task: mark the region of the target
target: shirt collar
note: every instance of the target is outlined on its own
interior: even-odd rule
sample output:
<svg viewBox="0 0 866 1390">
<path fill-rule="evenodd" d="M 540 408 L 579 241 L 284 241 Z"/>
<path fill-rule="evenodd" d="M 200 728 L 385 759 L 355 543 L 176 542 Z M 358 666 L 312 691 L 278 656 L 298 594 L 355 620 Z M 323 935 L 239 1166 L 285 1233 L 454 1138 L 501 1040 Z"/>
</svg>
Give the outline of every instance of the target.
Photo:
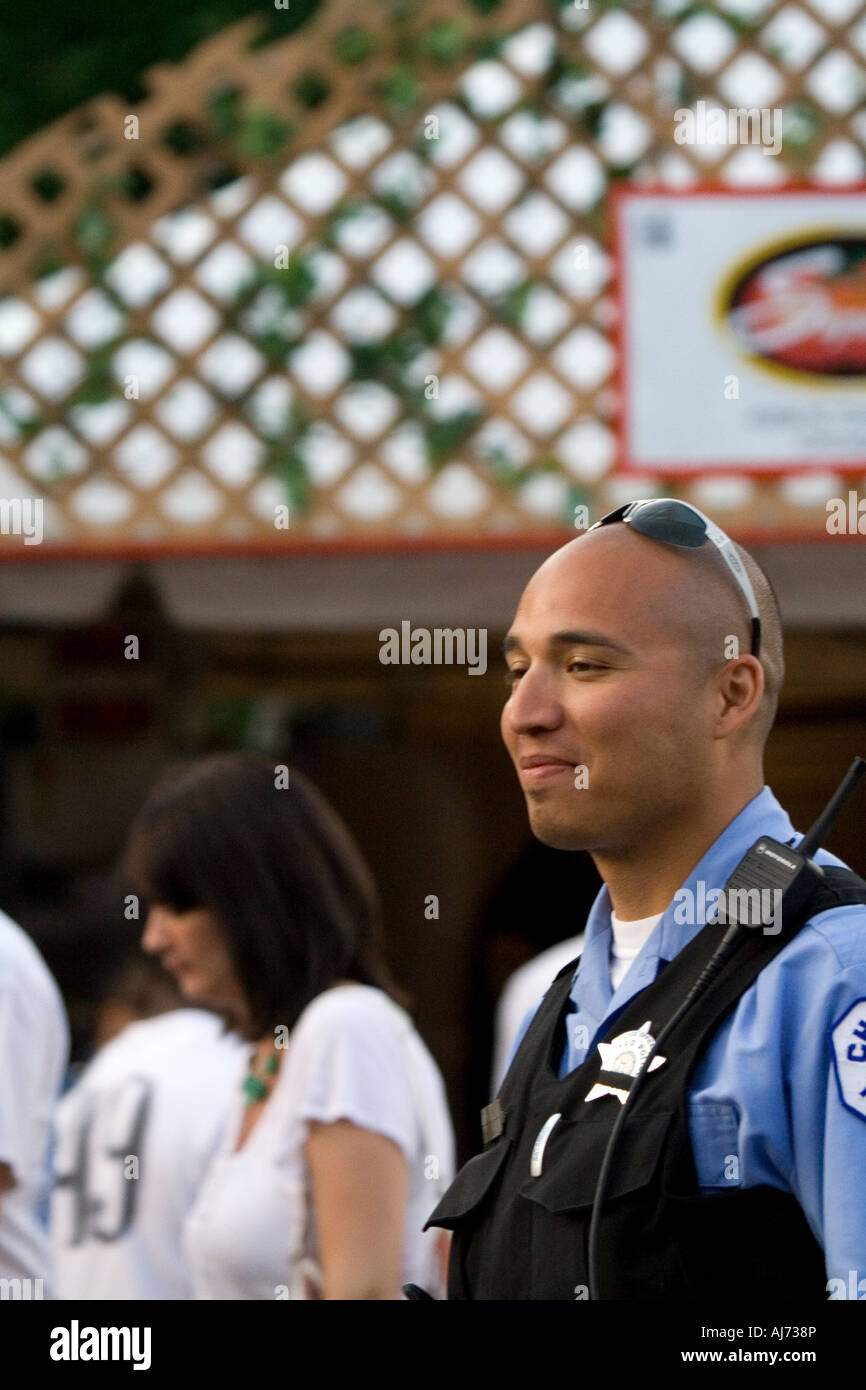
<svg viewBox="0 0 866 1390">
<path fill-rule="evenodd" d="M 690 892 L 698 910 L 701 905 L 701 883 L 704 895 L 715 889 L 721 889 L 738 863 L 759 836 L 768 835 L 784 843 L 797 838 L 787 814 L 768 786 L 764 786 L 738 814 L 710 847 L 674 896 L 631 966 L 617 991 L 611 991 L 609 968 L 612 929 L 610 919 L 611 903 L 607 885 L 603 884 L 592 906 L 587 920 L 582 956 L 570 994 L 575 1007 L 600 1022 L 609 1013 L 617 1011 L 656 977 L 661 962 L 669 962 L 697 935 L 704 925 L 699 912 L 685 914 L 677 909 L 684 891 Z M 675 915 L 700 918 L 683 923 L 675 920 Z"/>
</svg>

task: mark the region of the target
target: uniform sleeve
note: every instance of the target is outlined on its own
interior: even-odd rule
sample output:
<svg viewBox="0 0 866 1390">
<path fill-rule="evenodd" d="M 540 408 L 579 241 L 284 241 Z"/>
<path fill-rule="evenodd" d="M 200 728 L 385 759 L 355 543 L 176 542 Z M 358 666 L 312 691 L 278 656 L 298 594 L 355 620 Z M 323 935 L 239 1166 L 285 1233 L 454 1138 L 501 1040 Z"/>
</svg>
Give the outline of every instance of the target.
<svg viewBox="0 0 866 1390">
<path fill-rule="evenodd" d="M 297 1099 L 297 1113 L 301 1120 L 328 1123 L 343 1119 L 388 1138 L 398 1145 L 411 1164 L 418 1153 L 418 1124 L 400 1019 L 392 1015 L 386 1001 L 347 990 L 336 990 L 314 1002 L 296 1030 L 292 1070 Z"/>
<path fill-rule="evenodd" d="M 801 1014 L 802 1024 L 789 1050 L 787 1071 L 790 1101 L 793 1168 L 791 1184 L 818 1240 L 823 1245 L 830 1298 L 866 1297 L 866 1143 L 866 961 L 839 968 L 839 961 L 809 973 L 807 1004 Z M 860 1292 L 851 1293 L 852 1278 Z M 862 933 L 866 924 L 857 923 Z"/>
<path fill-rule="evenodd" d="M 814 1121 L 817 1134 L 823 1120 L 823 1171 L 806 1198 L 814 1204 L 822 1227 L 828 1280 L 843 1280 L 845 1292 L 835 1296 L 866 1298 L 866 1185 L 863 1180 L 866 1163 L 866 1057 L 862 1039 L 866 1037 L 866 965 L 841 977 L 832 993 L 833 1008 L 825 1018 L 824 1048 L 829 1055 L 822 1107 L 816 1106 Z M 852 1271 L 859 1290 L 852 1295 L 850 1288 Z M 808 1142 L 804 1131 L 801 1143 Z"/>
</svg>

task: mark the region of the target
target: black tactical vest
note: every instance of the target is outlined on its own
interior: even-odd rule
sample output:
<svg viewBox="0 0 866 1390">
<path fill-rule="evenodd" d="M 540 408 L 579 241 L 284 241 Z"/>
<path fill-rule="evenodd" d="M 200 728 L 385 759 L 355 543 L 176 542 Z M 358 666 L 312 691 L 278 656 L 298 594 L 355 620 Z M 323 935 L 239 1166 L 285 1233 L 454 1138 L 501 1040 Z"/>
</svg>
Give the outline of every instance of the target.
<svg viewBox="0 0 866 1390">
<path fill-rule="evenodd" d="M 789 941 L 805 920 L 838 905 L 866 902 L 866 882 L 850 870 L 824 865 L 825 878 L 793 923 L 785 922 L 778 935 L 750 934 L 702 997 L 663 1043 L 664 1064 L 644 1077 L 619 1139 L 600 1224 L 598 1286 L 602 1299 L 783 1299 L 827 1299 L 824 1256 L 795 1197 L 768 1185 L 701 1192 L 697 1183 L 687 1121 L 686 1098 L 690 1076 L 715 1032 L 762 969 Z M 624 1079 L 603 1071 L 597 1045 L 648 1023 L 656 1039 L 721 941 L 720 926 L 710 923 L 661 970 L 655 981 L 626 1004 L 594 1041 L 585 1061 L 560 1081 L 557 1076 L 576 961 L 560 970 L 532 1021 L 499 1091 L 503 1128 L 460 1171 L 426 1224 L 452 1229 L 448 1299 L 570 1300 L 588 1297 L 587 1238 L 594 1194 L 605 1147 L 622 1104 L 614 1094 L 584 1100 L 594 1083 Z M 531 1174 L 532 1152 L 547 1121 L 558 1114 L 544 1144 L 538 1176 Z M 804 1047 L 820 1040 L 803 1038 Z"/>
</svg>

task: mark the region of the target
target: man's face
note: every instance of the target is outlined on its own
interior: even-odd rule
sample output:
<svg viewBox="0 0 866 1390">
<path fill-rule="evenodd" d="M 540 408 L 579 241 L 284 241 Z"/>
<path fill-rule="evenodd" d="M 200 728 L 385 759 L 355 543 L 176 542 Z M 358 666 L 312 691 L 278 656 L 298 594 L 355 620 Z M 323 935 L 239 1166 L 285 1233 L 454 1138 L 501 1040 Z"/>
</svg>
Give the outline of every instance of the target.
<svg viewBox="0 0 866 1390">
<path fill-rule="evenodd" d="M 556 848 L 621 851 L 651 835 L 661 817 L 683 816 L 698 794 L 709 743 L 706 730 L 707 696 L 676 615 L 684 601 L 683 580 L 688 560 L 622 526 L 615 526 L 573 542 L 551 557 L 533 577 L 523 594 L 505 645 L 511 693 L 502 711 L 501 732 L 521 781 L 534 834 Z"/>
</svg>

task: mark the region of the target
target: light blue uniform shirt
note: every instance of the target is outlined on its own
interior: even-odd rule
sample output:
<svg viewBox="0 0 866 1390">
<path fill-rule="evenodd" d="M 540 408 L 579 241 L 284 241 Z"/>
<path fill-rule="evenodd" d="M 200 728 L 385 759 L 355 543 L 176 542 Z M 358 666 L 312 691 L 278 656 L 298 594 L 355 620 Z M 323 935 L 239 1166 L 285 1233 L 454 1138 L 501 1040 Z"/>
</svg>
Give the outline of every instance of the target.
<svg viewBox="0 0 866 1390">
<path fill-rule="evenodd" d="M 828 1278 L 844 1283 L 827 1286 L 832 1298 L 866 1297 L 866 905 L 850 905 L 824 912 L 808 922 L 761 972 L 714 1035 L 693 1073 L 687 1097 L 690 1136 L 699 1185 L 705 1190 L 766 1184 L 794 1194 L 824 1252 Z M 664 913 L 614 993 L 610 983 L 611 903 L 606 884 L 598 892 L 587 921 L 583 951 L 570 991 L 572 1012 L 566 1017 L 568 1043 L 559 1067 L 560 1079 L 583 1062 L 616 1013 L 656 978 L 661 961 L 670 962 L 713 914 L 714 898 L 699 919 L 684 910 L 683 889 L 698 895 L 721 889 L 745 853 L 762 834 L 793 846 L 802 838 L 766 784 L 710 847 Z M 538 1005 L 525 1017 L 508 1057 L 509 1064 Z M 813 856 L 816 863 L 845 866 L 836 856 L 821 850 Z"/>
</svg>

